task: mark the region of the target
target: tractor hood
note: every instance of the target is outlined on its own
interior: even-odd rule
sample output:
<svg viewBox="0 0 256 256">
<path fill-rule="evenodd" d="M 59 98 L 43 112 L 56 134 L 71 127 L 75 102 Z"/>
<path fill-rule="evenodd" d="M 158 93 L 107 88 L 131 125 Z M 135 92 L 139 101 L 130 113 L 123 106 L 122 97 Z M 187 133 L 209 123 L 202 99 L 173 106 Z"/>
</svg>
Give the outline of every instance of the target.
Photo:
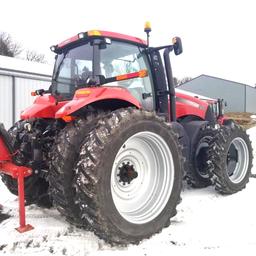
<svg viewBox="0 0 256 256">
<path fill-rule="evenodd" d="M 212 103 L 217 102 L 217 100 L 212 98 L 207 97 L 199 94 L 195 94 L 195 93 L 180 89 L 175 89 L 176 93 L 176 94 L 181 95 L 185 95 L 185 96 L 190 98 L 192 100 L 195 98 L 205 102 Z"/>
<path fill-rule="evenodd" d="M 215 100 L 202 96 L 197 95 L 183 90 L 177 89 L 175 89 L 176 95 L 176 107 L 177 105 L 176 113 L 178 118 L 190 115 L 191 116 L 197 116 L 201 118 L 201 119 L 205 119 L 207 110 L 209 105 L 212 103 L 216 102 Z"/>
</svg>

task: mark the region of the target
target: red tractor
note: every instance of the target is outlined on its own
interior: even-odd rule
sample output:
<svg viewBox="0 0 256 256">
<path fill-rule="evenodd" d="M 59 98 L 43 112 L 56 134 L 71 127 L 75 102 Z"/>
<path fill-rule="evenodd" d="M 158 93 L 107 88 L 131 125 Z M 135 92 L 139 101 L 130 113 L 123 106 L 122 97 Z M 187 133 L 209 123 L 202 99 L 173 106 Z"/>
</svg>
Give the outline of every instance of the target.
<svg viewBox="0 0 256 256">
<path fill-rule="evenodd" d="M 34 92 L 37 96 L 33 105 L 22 112 L 21 119 L 7 132 L 1 126 L 0 147 L 0 165 L 2 180 L 11 192 L 20 196 L 20 207 L 22 215 L 19 231 L 24 231 L 32 227 L 25 225 L 23 193 L 27 204 L 34 203 L 46 206 L 54 205 L 71 223 L 90 230 L 110 244 L 123 244 L 136 243 L 158 232 L 170 224 L 170 218 L 176 214 L 176 207 L 179 202 L 183 178 L 194 187 L 204 187 L 213 184 L 220 193 L 231 194 L 244 188 L 249 180 L 252 164 L 252 147 L 248 136 L 234 121 L 224 119 L 222 101 L 201 98 L 179 90 L 175 91 L 169 54 L 172 50 L 177 56 L 183 52 L 180 38 L 176 37 L 171 45 L 150 48 L 147 42 L 138 38 L 116 33 L 94 30 L 81 33 L 50 48 L 57 55 L 51 85 L 47 91 L 42 89 Z M 149 37 L 150 27 L 146 27 L 145 31 Z M 23 192 L 23 180 L 26 185 Z"/>
</svg>

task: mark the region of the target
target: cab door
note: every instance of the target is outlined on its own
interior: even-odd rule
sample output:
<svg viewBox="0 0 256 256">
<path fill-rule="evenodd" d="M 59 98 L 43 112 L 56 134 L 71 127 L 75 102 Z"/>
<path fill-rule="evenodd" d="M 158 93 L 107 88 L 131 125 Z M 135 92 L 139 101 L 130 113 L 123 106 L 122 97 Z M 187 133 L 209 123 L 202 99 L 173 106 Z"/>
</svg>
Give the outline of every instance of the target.
<svg viewBox="0 0 256 256">
<path fill-rule="evenodd" d="M 109 86 L 117 86 L 126 88 L 142 105 L 144 109 L 151 111 L 155 109 L 153 93 L 153 87 L 152 76 L 147 57 L 143 52 L 143 50 L 138 46 L 127 43 L 116 41 L 112 41 L 106 48 L 100 50 L 100 57 L 101 75 L 104 75 L 105 78 L 108 78 L 126 74 L 140 71 L 141 70 L 147 70 L 148 76 L 141 78 L 136 78 L 130 79 L 123 81 L 114 82 L 106 85 Z"/>
</svg>

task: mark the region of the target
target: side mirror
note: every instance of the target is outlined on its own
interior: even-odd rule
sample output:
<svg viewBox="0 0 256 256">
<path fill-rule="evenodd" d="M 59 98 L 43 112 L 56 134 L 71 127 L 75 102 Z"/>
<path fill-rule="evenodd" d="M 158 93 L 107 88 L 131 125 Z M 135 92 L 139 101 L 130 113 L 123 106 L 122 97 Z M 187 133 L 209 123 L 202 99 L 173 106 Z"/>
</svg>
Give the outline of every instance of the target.
<svg viewBox="0 0 256 256">
<path fill-rule="evenodd" d="M 172 39 L 174 51 L 175 55 L 178 55 L 182 53 L 183 51 L 182 42 L 180 37 L 175 37 Z"/>
</svg>

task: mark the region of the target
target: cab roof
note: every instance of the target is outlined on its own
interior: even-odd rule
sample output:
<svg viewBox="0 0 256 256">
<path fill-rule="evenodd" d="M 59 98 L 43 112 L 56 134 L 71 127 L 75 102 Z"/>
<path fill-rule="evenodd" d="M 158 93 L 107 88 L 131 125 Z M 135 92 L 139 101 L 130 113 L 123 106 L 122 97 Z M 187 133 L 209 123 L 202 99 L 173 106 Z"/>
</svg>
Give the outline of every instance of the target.
<svg viewBox="0 0 256 256">
<path fill-rule="evenodd" d="M 147 45 L 146 41 L 143 40 L 139 38 L 127 35 L 114 32 L 105 31 L 101 30 L 89 30 L 91 31 L 83 32 L 82 32 L 60 43 L 55 46 L 56 50 L 60 49 L 65 48 L 65 47 L 77 42 L 82 39 L 93 38 L 107 38 L 114 39 L 131 43 L 136 44 L 143 47 L 146 47 Z"/>
</svg>

